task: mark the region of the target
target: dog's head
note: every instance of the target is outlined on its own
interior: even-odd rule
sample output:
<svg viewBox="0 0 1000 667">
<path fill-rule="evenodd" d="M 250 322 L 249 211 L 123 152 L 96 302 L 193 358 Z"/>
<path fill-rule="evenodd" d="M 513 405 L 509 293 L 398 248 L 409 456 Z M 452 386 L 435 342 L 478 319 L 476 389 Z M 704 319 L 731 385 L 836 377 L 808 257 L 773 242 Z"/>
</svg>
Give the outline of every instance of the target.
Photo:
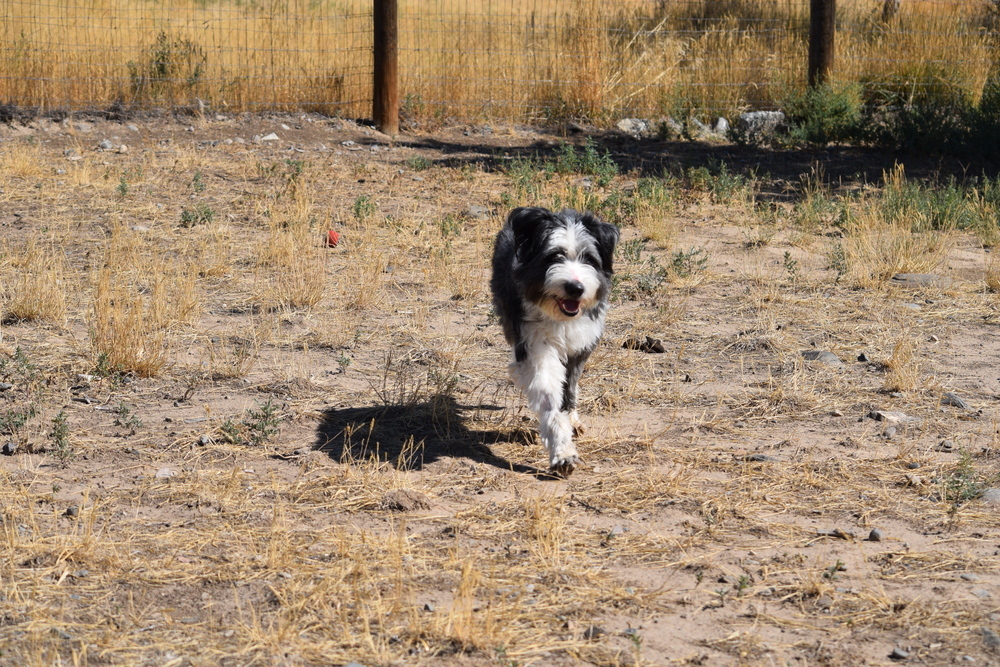
<svg viewBox="0 0 1000 667">
<path fill-rule="evenodd" d="M 619 237 L 619 230 L 590 213 L 583 213 L 570 209 L 555 213 L 545 208 L 516 208 L 508 215 L 508 223 L 513 231 L 519 276 L 527 297 L 553 319 L 562 320 L 572 319 L 606 301 L 610 289 L 613 270 L 613 253 Z"/>
</svg>

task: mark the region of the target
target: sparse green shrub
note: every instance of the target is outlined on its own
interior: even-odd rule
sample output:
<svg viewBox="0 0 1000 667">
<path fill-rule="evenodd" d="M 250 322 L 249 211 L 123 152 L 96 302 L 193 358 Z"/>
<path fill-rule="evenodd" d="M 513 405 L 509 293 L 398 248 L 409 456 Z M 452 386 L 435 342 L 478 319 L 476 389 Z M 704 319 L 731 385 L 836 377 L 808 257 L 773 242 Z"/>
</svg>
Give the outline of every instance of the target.
<svg viewBox="0 0 1000 667">
<path fill-rule="evenodd" d="M 184 208 L 181 213 L 180 226 L 186 228 L 191 228 L 197 225 L 210 223 L 214 220 L 215 214 L 214 210 L 207 204 L 197 204 L 194 210 Z"/>
<path fill-rule="evenodd" d="M 855 137 L 862 114 L 861 90 L 859 86 L 847 86 L 840 89 L 825 85 L 791 93 L 786 98 L 782 106 L 787 116 L 789 128 L 789 139 L 794 145 L 803 143 L 821 146 L 831 142 L 845 142 Z"/>
</svg>

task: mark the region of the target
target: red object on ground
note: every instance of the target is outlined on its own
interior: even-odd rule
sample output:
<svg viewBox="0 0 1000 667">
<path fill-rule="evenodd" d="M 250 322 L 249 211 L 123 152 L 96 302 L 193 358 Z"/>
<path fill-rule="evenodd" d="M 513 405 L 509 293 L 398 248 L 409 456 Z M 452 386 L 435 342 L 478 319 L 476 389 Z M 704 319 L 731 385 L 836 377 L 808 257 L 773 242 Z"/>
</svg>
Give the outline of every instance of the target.
<svg viewBox="0 0 1000 667">
<path fill-rule="evenodd" d="M 327 247 L 336 247 L 339 243 L 340 235 L 337 231 L 329 229 L 326 242 Z"/>
</svg>

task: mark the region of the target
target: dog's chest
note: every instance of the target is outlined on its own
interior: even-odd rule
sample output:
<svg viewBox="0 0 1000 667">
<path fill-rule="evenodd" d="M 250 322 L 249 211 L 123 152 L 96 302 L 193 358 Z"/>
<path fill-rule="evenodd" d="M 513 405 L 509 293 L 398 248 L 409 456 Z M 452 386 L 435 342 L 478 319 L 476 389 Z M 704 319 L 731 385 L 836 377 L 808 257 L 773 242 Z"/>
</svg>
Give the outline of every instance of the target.
<svg viewBox="0 0 1000 667">
<path fill-rule="evenodd" d="M 594 347 L 602 335 L 604 322 L 604 313 L 597 317 L 591 317 L 587 315 L 568 321 L 554 321 L 546 318 L 540 321 L 528 322 L 523 333 L 529 349 L 540 347 L 550 347 L 558 351 L 561 357 L 565 358 Z"/>
</svg>

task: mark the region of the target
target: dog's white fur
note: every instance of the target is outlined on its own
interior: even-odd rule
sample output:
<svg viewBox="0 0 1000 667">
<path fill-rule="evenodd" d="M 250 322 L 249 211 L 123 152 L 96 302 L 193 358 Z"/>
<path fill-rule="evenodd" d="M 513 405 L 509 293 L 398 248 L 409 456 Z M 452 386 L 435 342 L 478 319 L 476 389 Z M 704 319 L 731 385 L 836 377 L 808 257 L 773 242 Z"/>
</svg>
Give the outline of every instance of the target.
<svg viewBox="0 0 1000 667">
<path fill-rule="evenodd" d="M 520 208 L 512 211 L 498 236 L 493 259 L 492 289 L 495 309 L 504 327 L 506 339 L 514 348 L 514 361 L 508 366 L 515 383 L 527 396 L 529 408 L 538 416 L 540 436 L 546 448 L 551 467 L 558 474 L 569 475 L 580 461 L 573 439 L 574 427 L 580 427 L 576 406 L 577 385 L 584 363 L 596 346 L 603 332 L 607 308 L 614 247 L 618 239 L 618 229 L 591 215 L 568 210 L 555 213 L 541 208 Z"/>
</svg>

